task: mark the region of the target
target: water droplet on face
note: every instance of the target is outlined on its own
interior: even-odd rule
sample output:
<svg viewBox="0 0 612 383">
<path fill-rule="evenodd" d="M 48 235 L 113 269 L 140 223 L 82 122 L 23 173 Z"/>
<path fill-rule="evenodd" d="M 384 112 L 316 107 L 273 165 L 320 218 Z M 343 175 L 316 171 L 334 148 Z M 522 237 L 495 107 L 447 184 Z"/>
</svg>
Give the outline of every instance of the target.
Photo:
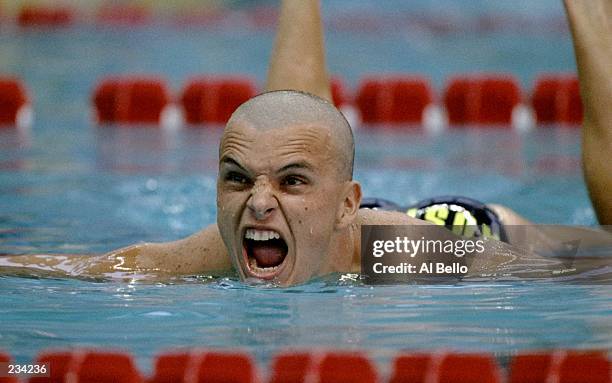
<svg viewBox="0 0 612 383">
<path fill-rule="evenodd" d="M 313 229 L 311 226 L 310 231 L 311 236 L 313 233 Z"/>
</svg>

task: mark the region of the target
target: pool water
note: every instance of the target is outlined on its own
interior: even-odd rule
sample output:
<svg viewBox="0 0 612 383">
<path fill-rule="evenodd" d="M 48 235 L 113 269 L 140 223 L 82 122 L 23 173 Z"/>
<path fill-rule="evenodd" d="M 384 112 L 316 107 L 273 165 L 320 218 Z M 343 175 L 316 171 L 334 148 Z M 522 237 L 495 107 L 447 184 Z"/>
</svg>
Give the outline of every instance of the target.
<svg viewBox="0 0 612 383">
<path fill-rule="evenodd" d="M 400 349 L 449 349 L 492 352 L 502 358 L 527 349 L 578 348 L 612 350 L 611 285 L 570 285 L 552 280 L 445 286 L 364 286 L 352 275 L 333 275 L 304 285 L 285 289 L 246 285 L 234 279 L 197 276 L 158 283 L 0 277 L 0 349 L 8 350 L 19 361 L 28 361 L 41 349 L 78 346 L 117 347 L 132 351 L 144 371 L 149 370 L 152 355 L 176 347 L 242 348 L 266 362 L 273 352 L 289 347 L 325 347 L 367 350 L 378 362 L 386 361 Z M 111 73 L 145 72 L 162 74 L 176 90 L 191 74 L 241 72 L 263 81 L 272 39 L 272 30 L 256 31 L 238 26 L 217 29 L 162 26 L 123 31 L 82 27 L 50 32 L 4 29 L 0 37 L 0 72 L 18 74 L 27 84 L 34 98 L 35 122 L 30 132 L 0 130 L 0 253 L 100 253 L 139 241 L 166 241 L 184 237 L 215 221 L 215 181 L 219 128 L 175 130 L 97 128 L 91 123 L 89 95 L 98 78 Z M 402 132 L 377 132 L 357 127 L 356 179 L 361 181 L 365 195 L 386 198 L 405 205 L 436 195 L 461 194 L 487 202 L 503 203 L 536 222 L 588 225 L 596 223 L 580 171 L 580 130 L 552 128 L 520 133 L 509 130 L 450 130 L 434 135 L 410 128 Z M 352 86 L 365 73 L 395 71 L 418 72 L 428 75 L 439 89 L 449 74 L 470 70 L 493 70 L 514 72 L 527 89 L 537 72 L 574 69 L 569 35 L 544 30 L 535 38 L 514 31 L 429 35 L 384 29 L 379 34 L 332 31 L 327 39 L 331 71 L 342 74 Z M 479 7 L 464 10 L 464 18 L 476 17 Z M 549 13 L 563 16 L 556 0 Z M 512 11 L 518 18 L 530 2 Z M 410 4 L 429 12 L 423 1 Z M 374 6 L 366 1 L 351 11 Z M 340 13 L 342 7 L 332 6 L 328 11 Z"/>
<path fill-rule="evenodd" d="M 265 363 L 276 352 L 289 348 L 321 348 L 366 350 L 383 367 L 398 350 L 449 349 L 467 351 L 489 351 L 503 358 L 522 350 L 563 348 L 610 349 L 610 286 L 574 286 L 551 283 L 474 284 L 462 286 L 386 286 L 369 287 L 331 277 L 302 286 L 286 289 L 253 287 L 231 280 L 210 281 L 205 278 L 154 285 L 109 282 L 99 283 L 52 279 L 0 278 L 3 306 L 0 310 L 2 316 L 0 346 L 11 351 L 18 360 L 27 361 L 41 349 L 82 346 L 111 347 L 131 351 L 144 371 L 150 371 L 152 356 L 164 350 L 187 347 L 237 348 L 251 352 L 258 360 Z"/>
</svg>

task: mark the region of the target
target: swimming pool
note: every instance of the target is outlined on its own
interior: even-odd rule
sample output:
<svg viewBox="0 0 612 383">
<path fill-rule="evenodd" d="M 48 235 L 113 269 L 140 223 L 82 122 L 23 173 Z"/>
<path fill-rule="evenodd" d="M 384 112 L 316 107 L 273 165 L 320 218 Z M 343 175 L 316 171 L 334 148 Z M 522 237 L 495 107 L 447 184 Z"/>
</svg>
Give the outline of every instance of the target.
<svg viewBox="0 0 612 383">
<path fill-rule="evenodd" d="M 400 349 L 451 349 L 489 351 L 503 358 L 525 349 L 581 348 L 612 349 L 610 285 L 566 285 L 557 280 L 449 286 L 363 286 L 350 275 L 334 276 L 285 290 L 249 286 L 232 279 L 187 278 L 161 284 L 0 277 L 0 348 L 10 351 L 18 361 L 28 361 L 41 349 L 74 346 L 117 346 L 133 352 L 143 370 L 150 370 L 150 357 L 168 348 L 198 346 L 247 349 L 264 362 L 274 352 L 290 346 L 365 349 L 379 362 L 386 361 Z M 218 129 L 184 129 L 172 132 L 150 129 L 96 129 L 89 116 L 89 94 L 98 77 L 109 73 L 160 72 L 176 89 L 191 75 L 204 72 L 240 72 L 263 79 L 273 31 L 254 32 L 248 28 L 180 28 L 165 26 L 123 31 L 83 27 L 47 32 L 5 29 L 0 39 L 0 71 L 17 74 L 25 80 L 34 95 L 35 123 L 31 132 L 0 131 L 0 253 L 81 253 L 102 252 L 139 241 L 165 241 L 183 237 L 215 221 L 215 184 Z M 356 179 L 362 182 L 365 195 L 381 197 L 405 204 L 435 195 L 461 194 L 488 202 L 504 203 L 536 222 L 592 225 L 596 223 L 580 173 L 579 131 L 574 129 L 541 129 L 523 134 L 509 130 L 453 130 L 434 135 L 418 131 L 376 133 L 363 129 L 357 133 Z M 393 71 L 420 72 L 430 76 L 438 87 L 449 74 L 469 70 L 501 70 L 516 73 L 526 89 L 537 72 L 573 69 L 569 36 L 543 32 L 536 38 L 506 31 L 460 36 L 451 33 L 433 36 L 428 43 L 410 36 L 409 30 L 381 31 L 377 38 L 340 30 L 330 34 L 328 44 L 330 67 L 353 84 L 365 73 Z"/>
</svg>

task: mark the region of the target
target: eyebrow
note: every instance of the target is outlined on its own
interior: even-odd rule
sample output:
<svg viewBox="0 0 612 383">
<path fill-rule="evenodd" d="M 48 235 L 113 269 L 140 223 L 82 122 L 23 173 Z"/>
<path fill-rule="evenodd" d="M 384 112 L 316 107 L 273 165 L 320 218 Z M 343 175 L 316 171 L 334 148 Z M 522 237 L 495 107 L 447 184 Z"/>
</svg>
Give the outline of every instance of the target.
<svg viewBox="0 0 612 383">
<path fill-rule="evenodd" d="M 280 173 L 288 171 L 288 170 L 301 169 L 312 171 L 314 170 L 312 165 L 305 161 L 299 161 L 290 163 L 282 167 L 275 172 Z M 229 156 L 225 156 L 220 160 L 220 164 L 223 165 L 234 166 L 240 169 L 246 173 L 248 173 L 248 170 L 233 158 Z"/>
<path fill-rule="evenodd" d="M 280 173 L 284 172 L 288 170 L 301 169 L 309 170 L 312 171 L 313 169 L 312 165 L 305 161 L 299 161 L 297 162 L 291 163 L 284 166 L 278 170 L 277 169 L 276 173 Z"/>
<path fill-rule="evenodd" d="M 228 165 L 237 167 L 243 171 L 247 173 L 249 172 L 240 164 L 234 159 L 233 158 L 228 156 L 224 156 L 221 160 L 220 163 L 223 165 Z"/>
</svg>

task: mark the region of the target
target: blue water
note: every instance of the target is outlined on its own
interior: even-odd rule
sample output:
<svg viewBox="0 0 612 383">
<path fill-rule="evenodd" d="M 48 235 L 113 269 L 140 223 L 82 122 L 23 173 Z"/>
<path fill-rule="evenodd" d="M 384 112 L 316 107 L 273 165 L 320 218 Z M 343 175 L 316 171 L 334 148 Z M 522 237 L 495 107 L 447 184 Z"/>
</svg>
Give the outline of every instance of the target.
<svg viewBox="0 0 612 383">
<path fill-rule="evenodd" d="M 289 348 L 320 347 L 365 350 L 383 367 L 398 350 L 451 349 L 469 351 L 490 351 L 503 358 L 524 349 L 585 348 L 610 349 L 610 287 L 576 286 L 532 282 L 501 285 L 437 286 L 355 286 L 350 282 L 338 282 L 337 278 L 288 289 L 249 287 L 234 281 L 223 280 L 210 282 L 204 279 L 166 284 L 149 285 L 105 282 L 99 283 L 65 280 L 0 278 L 3 305 L 1 309 L 0 346 L 11 351 L 19 360 L 26 360 L 42 348 L 88 346 L 119 348 L 133 353 L 144 370 L 150 370 L 152 356 L 163 350 L 187 347 L 239 348 L 251 352 L 264 364 L 273 353 Z"/>
<path fill-rule="evenodd" d="M 136 355 L 142 368 L 148 371 L 152 355 L 171 347 L 239 347 L 253 353 L 260 361 L 267 361 L 271 353 L 287 347 L 323 346 L 367 350 L 377 361 L 384 362 L 400 349 L 450 349 L 490 351 L 504 357 L 525 349 L 570 347 L 612 349 L 610 286 L 568 285 L 550 281 L 456 286 L 364 286 L 348 277 L 334 276 L 290 289 L 251 287 L 231 279 L 187 278 L 161 284 L 0 277 L 0 349 L 9 350 L 19 361 L 29 361 L 40 349 L 79 346 L 104 346 L 124 348 Z M 35 122 L 30 132 L 0 131 L 0 253 L 99 253 L 140 241 L 166 241 L 184 237 L 215 221 L 216 149 L 220 134 L 219 130 L 187 129 L 171 132 L 147 129 L 98 129 L 90 122 L 89 95 L 98 78 L 109 73 L 145 72 L 162 74 L 176 91 L 193 74 L 238 72 L 252 75 L 262 84 L 272 43 L 272 31 L 239 26 L 178 28 L 166 25 L 133 30 L 110 30 L 82 26 L 62 31 L 25 31 L 0 26 L 0 72 L 16 74 L 26 82 L 34 98 Z M 461 194 L 488 202 L 504 203 L 535 222 L 591 225 L 596 222 L 580 172 L 580 132 L 575 129 L 542 129 L 522 134 L 507 130 L 483 131 L 449 131 L 436 135 L 414 132 L 375 134 L 357 127 L 356 179 L 362 183 L 365 195 L 387 198 L 406 205 L 439 194 Z M 457 33 L 430 33 L 410 27 L 363 33 L 332 28 L 327 38 L 329 66 L 354 86 L 364 74 L 391 71 L 418 72 L 429 76 L 439 89 L 450 74 L 466 71 L 494 70 L 514 73 L 527 90 L 537 72 L 574 69 L 568 33 L 543 26 L 538 35 L 507 29 L 484 33 L 466 28 Z M 424 2 L 396 2 L 428 15 L 444 12 L 469 21 L 487 12 L 527 18 L 562 17 L 561 2 L 546 2 L 550 7 L 523 1 L 511 9 L 483 5 L 491 2 L 474 2 L 465 8 L 452 1 Z M 349 10 L 398 14 L 392 2 L 384 9 L 375 2 L 352 2 Z M 326 5 L 326 14 L 341 16 L 344 9 L 336 2 Z"/>
</svg>

